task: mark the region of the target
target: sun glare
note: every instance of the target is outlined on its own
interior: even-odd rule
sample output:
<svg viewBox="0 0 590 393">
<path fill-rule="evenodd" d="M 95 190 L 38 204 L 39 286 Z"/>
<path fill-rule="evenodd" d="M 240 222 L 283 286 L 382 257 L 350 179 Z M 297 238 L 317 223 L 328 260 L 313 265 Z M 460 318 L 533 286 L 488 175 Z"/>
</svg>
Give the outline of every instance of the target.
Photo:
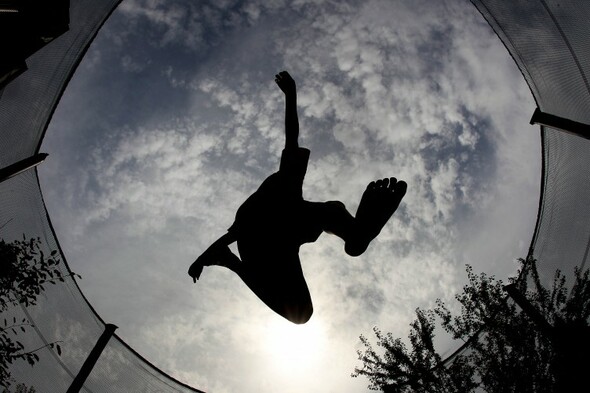
<svg viewBox="0 0 590 393">
<path fill-rule="evenodd" d="M 312 318 L 309 322 L 303 325 L 296 325 L 285 320 L 275 318 L 267 325 L 266 332 L 266 349 L 275 368 L 280 371 L 298 374 L 315 368 L 320 362 L 324 352 L 324 347 L 326 340 L 325 333 L 321 323 L 316 319 Z"/>
</svg>

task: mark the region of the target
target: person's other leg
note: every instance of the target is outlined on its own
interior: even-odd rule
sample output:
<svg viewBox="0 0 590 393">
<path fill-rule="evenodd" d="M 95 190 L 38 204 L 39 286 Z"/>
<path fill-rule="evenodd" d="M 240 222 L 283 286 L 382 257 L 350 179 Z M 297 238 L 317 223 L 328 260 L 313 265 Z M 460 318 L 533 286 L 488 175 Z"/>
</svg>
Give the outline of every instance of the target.
<svg viewBox="0 0 590 393">
<path fill-rule="evenodd" d="M 370 243 L 380 232 L 389 219 L 397 209 L 407 190 L 407 184 L 403 181 L 398 181 L 394 178 L 386 178 L 369 183 L 363 195 L 355 216 L 352 216 L 341 202 L 333 201 L 321 203 L 315 202 L 306 202 L 306 208 L 309 212 L 309 217 L 317 223 L 326 232 L 331 233 L 343 239 L 345 243 L 345 251 L 352 256 L 359 256 L 365 251 Z"/>
<path fill-rule="evenodd" d="M 313 312 L 313 307 L 309 290 L 302 271 L 298 253 L 298 247 L 283 247 L 273 242 L 261 244 L 255 241 L 238 241 L 238 247 L 242 260 L 229 249 L 228 245 L 235 241 L 232 233 L 228 233 L 212 244 L 191 266 L 188 272 L 195 282 L 200 276 L 204 266 L 222 266 L 234 271 L 255 294 L 271 309 L 293 323 L 302 324 L 309 320 Z"/>
<path fill-rule="evenodd" d="M 264 257 L 264 263 L 254 263 L 242 262 L 235 271 L 254 294 L 276 313 L 296 324 L 304 324 L 310 319 L 313 313 L 313 307 L 310 293 L 301 268 L 300 260 L 297 252 L 280 252 L 274 255 L 266 253 Z"/>
</svg>

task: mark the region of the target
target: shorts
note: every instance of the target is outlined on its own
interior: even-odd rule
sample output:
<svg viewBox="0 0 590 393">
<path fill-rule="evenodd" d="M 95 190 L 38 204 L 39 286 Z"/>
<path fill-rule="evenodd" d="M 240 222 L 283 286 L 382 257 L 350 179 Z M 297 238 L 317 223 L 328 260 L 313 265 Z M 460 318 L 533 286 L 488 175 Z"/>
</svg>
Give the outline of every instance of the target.
<svg viewBox="0 0 590 393">
<path fill-rule="evenodd" d="M 228 231 L 236 236 L 241 258 L 246 262 L 251 259 L 263 259 L 269 255 L 273 255 L 273 259 L 285 253 L 297 253 L 301 244 L 316 241 L 322 232 L 321 226 L 314 219 L 302 194 L 302 187 L 309 159 L 310 151 L 304 148 L 283 150 L 279 170 L 268 177 L 261 185 L 258 190 L 243 203 L 238 210 L 234 222 Z"/>
</svg>

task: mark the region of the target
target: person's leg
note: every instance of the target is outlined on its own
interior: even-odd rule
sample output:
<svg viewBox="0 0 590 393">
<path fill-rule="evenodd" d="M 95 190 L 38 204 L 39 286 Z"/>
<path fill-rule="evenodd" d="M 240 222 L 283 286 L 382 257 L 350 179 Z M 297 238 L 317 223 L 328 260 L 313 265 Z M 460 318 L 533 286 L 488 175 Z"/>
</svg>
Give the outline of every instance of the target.
<svg viewBox="0 0 590 393">
<path fill-rule="evenodd" d="M 354 217 L 348 212 L 343 203 L 335 201 L 321 203 L 311 202 L 306 202 L 307 208 L 313 218 L 325 232 L 331 233 L 343 239 L 345 243 L 345 251 L 352 256 L 359 256 L 365 251 L 370 243 L 380 232 L 389 219 L 397 209 L 406 192 L 407 184 L 403 181 L 398 181 L 394 178 L 384 178 L 370 183 L 364 192 L 361 201 Z"/>
<path fill-rule="evenodd" d="M 313 307 L 310 294 L 301 267 L 298 255 L 298 247 L 286 247 L 257 244 L 251 241 L 238 241 L 238 245 L 243 261 L 230 250 L 228 245 L 234 242 L 235 238 L 231 233 L 227 233 L 211 245 L 190 267 L 188 273 L 193 279 L 194 283 L 200 276 L 204 266 L 222 266 L 234 271 L 255 294 L 271 309 L 293 323 L 302 324 L 309 320 L 313 312 Z"/>
<path fill-rule="evenodd" d="M 310 293 L 302 271 L 297 251 L 291 253 L 279 252 L 275 255 L 267 254 L 262 258 L 266 259 L 264 263 L 250 263 L 244 262 L 240 264 L 236 272 L 253 293 L 273 311 L 295 324 L 304 324 L 310 319 L 313 313 L 313 307 Z"/>
<path fill-rule="evenodd" d="M 302 219 L 307 221 L 310 233 L 317 232 L 317 229 L 324 232 L 338 236 L 345 241 L 354 235 L 355 218 L 349 212 L 343 203 L 339 201 L 316 202 L 304 201 L 304 212 L 302 215 Z M 309 236 L 313 238 L 314 236 Z"/>
</svg>

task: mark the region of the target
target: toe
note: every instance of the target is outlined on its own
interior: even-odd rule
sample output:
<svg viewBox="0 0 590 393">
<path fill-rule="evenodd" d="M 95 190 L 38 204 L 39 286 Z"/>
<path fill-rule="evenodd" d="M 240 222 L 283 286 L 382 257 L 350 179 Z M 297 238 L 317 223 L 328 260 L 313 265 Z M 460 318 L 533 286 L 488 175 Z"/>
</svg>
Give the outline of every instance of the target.
<svg viewBox="0 0 590 393">
<path fill-rule="evenodd" d="M 395 187 L 395 192 L 400 198 L 404 196 L 407 190 L 407 183 L 404 181 L 398 181 Z"/>
<path fill-rule="evenodd" d="M 388 189 L 390 191 L 394 191 L 396 187 L 397 179 L 395 177 L 391 177 L 389 180 L 389 184 Z"/>
</svg>

